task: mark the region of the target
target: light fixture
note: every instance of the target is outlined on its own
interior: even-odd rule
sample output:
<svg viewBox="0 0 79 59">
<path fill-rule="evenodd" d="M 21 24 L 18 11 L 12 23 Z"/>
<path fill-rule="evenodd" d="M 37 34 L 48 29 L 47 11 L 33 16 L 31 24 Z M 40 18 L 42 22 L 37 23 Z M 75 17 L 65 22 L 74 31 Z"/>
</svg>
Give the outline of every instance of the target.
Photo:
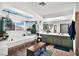
<svg viewBox="0 0 79 59">
<path fill-rule="evenodd" d="M 41 2 L 40 1 L 39 5 L 43 6 L 47 4 L 45 2 Z"/>
</svg>

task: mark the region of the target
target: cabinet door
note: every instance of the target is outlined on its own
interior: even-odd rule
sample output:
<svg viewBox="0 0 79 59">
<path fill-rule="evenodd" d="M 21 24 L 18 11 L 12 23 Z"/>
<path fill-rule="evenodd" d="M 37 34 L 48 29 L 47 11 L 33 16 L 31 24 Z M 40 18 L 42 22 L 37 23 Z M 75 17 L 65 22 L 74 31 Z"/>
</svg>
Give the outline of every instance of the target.
<svg viewBox="0 0 79 59">
<path fill-rule="evenodd" d="M 47 42 L 53 44 L 52 37 L 53 36 L 49 35 L 47 37 Z"/>
<path fill-rule="evenodd" d="M 54 40 L 53 36 L 51 36 L 51 40 L 52 44 L 54 44 Z"/>
<path fill-rule="evenodd" d="M 40 35 L 42 36 L 42 40 L 43 42 L 47 42 L 47 38 L 46 35 Z"/>
<path fill-rule="evenodd" d="M 73 40 L 69 39 L 68 37 L 64 37 L 64 39 L 62 39 L 62 45 L 65 47 L 72 48 L 73 46 Z"/>
<path fill-rule="evenodd" d="M 45 42 L 49 43 L 54 44 L 54 40 L 52 35 L 42 35 L 42 39 L 44 43 Z"/>
<path fill-rule="evenodd" d="M 54 36 L 54 44 L 57 45 L 62 45 L 62 41 L 59 36 Z"/>
</svg>

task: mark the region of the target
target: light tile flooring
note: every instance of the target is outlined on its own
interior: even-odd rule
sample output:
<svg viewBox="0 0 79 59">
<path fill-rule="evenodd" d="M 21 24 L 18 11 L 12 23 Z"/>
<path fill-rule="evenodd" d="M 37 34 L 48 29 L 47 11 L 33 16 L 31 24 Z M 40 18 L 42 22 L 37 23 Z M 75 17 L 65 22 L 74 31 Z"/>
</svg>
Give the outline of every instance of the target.
<svg viewBox="0 0 79 59">
<path fill-rule="evenodd" d="M 72 50 L 66 51 L 55 48 L 53 47 L 55 46 L 49 45 L 48 48 L 49 49 L 53 52 L 52 56 L 74 56 L 74 52 Z"/>
<path fill-rule="evenodd" d="M 68 51 L 61 50 L 56 48 L 55 49 L 53 45 L 49 45 L 45 48 L 51 51 L 52 52 L 52 56 L 74 56 L 74 52 L 71 50 L 67 52 Z M 27 51 L 26 51 L 28 47 L 24 48 L 11 55 L 12 56 L 27 56 Z"/>
</svg>

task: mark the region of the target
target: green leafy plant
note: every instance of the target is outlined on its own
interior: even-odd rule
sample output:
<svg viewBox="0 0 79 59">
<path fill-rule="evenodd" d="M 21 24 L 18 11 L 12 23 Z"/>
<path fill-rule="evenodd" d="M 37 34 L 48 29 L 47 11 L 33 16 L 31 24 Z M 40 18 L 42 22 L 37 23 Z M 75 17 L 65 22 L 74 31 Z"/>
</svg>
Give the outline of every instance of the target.
<svg viewBox="0 0 79 59">
<path fill-rule="evenodd" d="M 32 26 L 31 32 L 32 34 L 36 34 L 36 25 L 34 23 Z"/>
<path fill-rule="evenodd" d="M 3 27 L 4 23 L 4 19 L 6 18 L 2 17 L 2 19 L 0 21 L 0 40 L 4 40 L 8 38 L 9 37 L 7 33 L 6 35 L 6 31 L 4 31 Z"/>
</svg>

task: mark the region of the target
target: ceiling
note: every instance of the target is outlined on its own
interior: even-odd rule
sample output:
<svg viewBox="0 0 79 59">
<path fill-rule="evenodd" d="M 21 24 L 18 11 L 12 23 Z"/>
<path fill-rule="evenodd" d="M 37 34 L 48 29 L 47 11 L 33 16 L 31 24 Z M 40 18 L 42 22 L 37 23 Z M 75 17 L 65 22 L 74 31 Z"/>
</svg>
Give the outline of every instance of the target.
<svg viewBox="0 0 79 59">
<path fill-rule="evenodd" d="M 39 5 L 39 2 L 15 2 L 13 3 L 13 2 L 11 2 L 9 3 L 9 2 L 4 2 L 4 3 L 2 3 L 3 7 L 4 5 L 8 5 L 12 7 L 14 7 L 26 12 L 29 13 L 33 14 L 33 15 L 37 15 L 37 17 L 42 17 L 42 18 L 51 18 L 52 17 L 64 16 L 64 15 L 68 15 L 73 13 L 73 7 L 74 7 L 74 3 L 73 2 L 45 2 L 46 4 L 45 6 L 41 6 Z M 0 3 L 1 4 L 1 3 Z M 0 5 L 1 6 L 1 5 Z M 30 12 L 31 11 L 31 12 Z"/>
<path fill-rule="evenodd" d="M 74 3 L 68 2 L 46 2 L 46 5 L 45 6 L 41 6 L 37 3 L 31 3 L 33 2 L 29 3 L 25 3 L 25 5 L 29 7 L 29 8 L 37 13 L 41 16 L 46 18 L 47 17 L 53 17 L 60 16 L 68 14 L 72 14 L 73 12 Z"/>
</svg>

